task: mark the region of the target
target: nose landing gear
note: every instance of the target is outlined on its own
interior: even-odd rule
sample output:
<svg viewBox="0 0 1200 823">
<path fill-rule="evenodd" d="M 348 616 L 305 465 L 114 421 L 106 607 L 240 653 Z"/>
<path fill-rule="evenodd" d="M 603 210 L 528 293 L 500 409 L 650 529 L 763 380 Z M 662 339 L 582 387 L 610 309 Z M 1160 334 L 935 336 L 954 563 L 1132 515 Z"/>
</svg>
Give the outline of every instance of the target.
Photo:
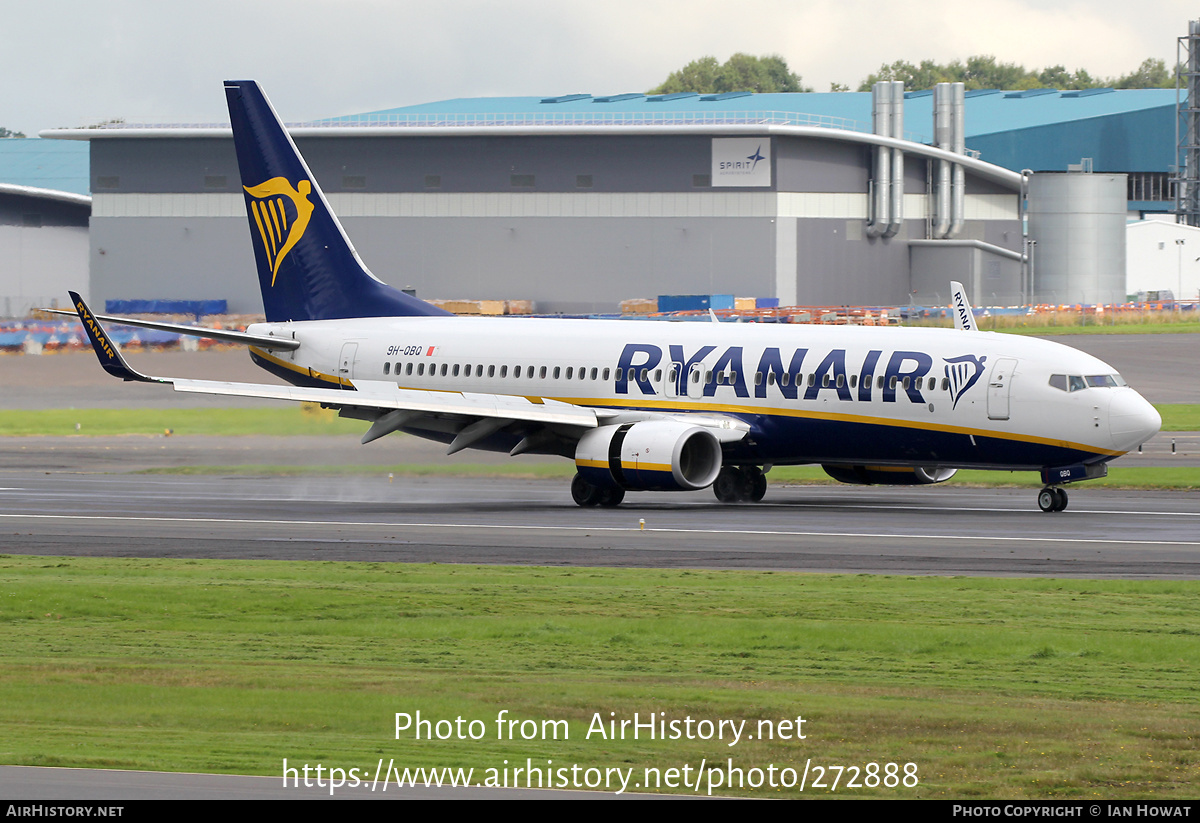
<svg viewBox="0 0 1200 823">
<path fill-rule="evenodd" d="M 1068 497 L 1066 491 L 1059 487 L 1046 487 L 1039 492 L 1038 499 L 1039 508 L 1044 512 L 1060 512 L 1066 509 L 1068 502 Z"/>
<path fill-rule="evenodd" d="M 1080 464 L 1052 467 L 1043 467 L 1041 471 L 1041 479 L 1045 487 L 1038 493 L 1038 507 L 1044 512 L 1061 512 L 1067 508 L 1067 494 L 1061 485 L 1080 481 L 1103 478 L 1108 475 L 1107 463 Z"/>
</svg>

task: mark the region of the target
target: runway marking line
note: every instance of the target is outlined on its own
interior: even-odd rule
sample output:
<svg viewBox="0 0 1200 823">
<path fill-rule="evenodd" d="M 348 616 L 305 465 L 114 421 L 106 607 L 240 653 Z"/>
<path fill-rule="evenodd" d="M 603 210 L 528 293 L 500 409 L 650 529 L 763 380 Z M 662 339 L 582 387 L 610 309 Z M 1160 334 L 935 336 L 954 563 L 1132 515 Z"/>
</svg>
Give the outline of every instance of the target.
<svg viewBox="0 0 1200 823">
<path fill-rule="evenodd" d="M 275 520 L 207 518 L 161 518 L 133 516 L 95 515 L 60 515 L 0 513 L 0 518 L 102 521 L 125 521 L 155 523 L 184 523 L 265 526 L 367 527 L 397 529 L 405 528 L 596 532 L 627 533 L 662 533 L 767 536 L 868 538 L 876 540 L 885 539 L 960 540 L 973 541 L 1110 544 L 1132 546 L 1200 546 L 1200 541 L 1131 540 L 1121 539 L 1033 537 L 980 535 L 960 535 L 788 531 L 737 529 L 692 529 L 667 527 L 555 526 L 525 525 L 424 523 L 404 522 Z"/>
<path fill-rule="evenodd" d="M 1026 507 L 1014 508 L 880 504 L 804 501 L 772 501 L 761 504 L 774 510 L 789 508 L 809 510 L 815 507 L 824 508 L 932 512 L 974 512 L 1036 515 L 1041 516 L 1045 514 Z M 1109 510 L 1073 508 L 1063 514 L 1068 517 L 1091 515 L 1170 517 L 1200 518 L 1200 512 L 1186 512 L 1131 510 Z M 331 502 L 326 500 L 303 501 L 295 497 L 263 497 L 250 499 L 261 502 L 295 503 L 312 502 Z M 692 507 L 712 507 L 710 502 L 679 500 L 672 505 L 677 508 Z M 152 493 L 138 495 L 142 501 L 160 499 L 174 501 L 178 499 L 176 495 L 166 494 L 156 495 Z M 212 496 L 206 499 L 214 501 L 233 500 L 244 502 L 248 499 L 244 495 L 231 494 L 223 497 Z M 0 487 L 0 491 L 27 491 L 32 495 L 45 496 L 44 491 L 33 489 Z M 358 500 L 349 502 L 368 505 L 384 502 L 373 500 Z M 260 521 L 265 522 L 293 522 L 302 523 L 308 521 Z"/>
</svg>

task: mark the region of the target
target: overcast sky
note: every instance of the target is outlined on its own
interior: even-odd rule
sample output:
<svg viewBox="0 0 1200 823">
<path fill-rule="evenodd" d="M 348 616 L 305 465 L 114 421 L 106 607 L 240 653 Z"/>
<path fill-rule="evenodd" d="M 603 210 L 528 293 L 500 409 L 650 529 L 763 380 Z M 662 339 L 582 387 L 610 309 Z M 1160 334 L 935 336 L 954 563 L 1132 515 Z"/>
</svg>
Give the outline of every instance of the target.
<svg viewBox="0 0 1200 823">
<path fill-rule="evenodd" d="M 1200 18 L 1200 4 L 1183 0 L 775 0 L 594 0 L 591 4 L 534 0 L 411 2 L 404 0 L 0 0 L 0 44 L 7 68 L 0 80 L 0 125 L 34 136 L 40 129 L 84 125 L 118 117 L 134 122 L 227 122 L 221 80 L 258 79 L 285 120 L 298 121 L 459 97 L 643 92 L 692 59 L 709 54 L 723 61 L 735 52 L 781 54 L 808 85 L 827 92 L 832 81 L 854 86 L 885 62 L 932 59 L 942 62 L 984 53 L 1034 69 L 1056 64 L 1106 77 L 1130 72 L 1149 56 L 1175 63 L 1176 37 L 1186 33 L 1188 18 Z"/>
</svg>

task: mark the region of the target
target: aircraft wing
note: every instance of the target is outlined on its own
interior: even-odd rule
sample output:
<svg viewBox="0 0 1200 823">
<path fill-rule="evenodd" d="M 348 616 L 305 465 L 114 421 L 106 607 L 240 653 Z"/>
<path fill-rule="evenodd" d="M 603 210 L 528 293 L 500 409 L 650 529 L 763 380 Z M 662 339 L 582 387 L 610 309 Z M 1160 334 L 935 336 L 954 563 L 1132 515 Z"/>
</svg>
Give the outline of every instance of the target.
<svg viewBox="0 0 1200 823">
<path fill-rule="evenodd" d="M 114 376 L 128 381 L 153 382 L 171 385 L 176 391 L 184 392 L 318 403 L 340 409 L 342 416 L 359 418 L 373 423 L 361 440 L 365 444 L 406 426 L 425 428 L 430 419 L 450 420 L 449 432 L 455 434 L 447 452 L 454 453 L 514 423 L 587 430 L 615 417 L 671 417 L 653 412 L 630 412 L 581 406 L 540 397 L 403 389 L 388 381 L 353 380 L 354 390 L 317 388 L 162 377 L 142 374 L 127 363 L 96 317 L 78 294 L 69 293 L 103 368 Z M 742 421 L 713 415 L 687 415 L 691 422 L 711 428 L 722 443 L 743 438 L 750 427 Z M 534 436 L 528 436 L 513 453 L 537 447 Z"/>
<path fill-rule="evenodd" d="M 398 389 L 395 384 L 378 381 L 352 381 L 356 391 L 346 390 L 170 378 L 155 378 L 161 382 L 170 382 L 177 391 L 184 392 L 322 403 L 331 406 L 386 410 L 406 410 L 421 414 L 451 414 L 581 426 L 589 428 L 596 426 L 598 415 L 594 409 L 546 399 L 535 402 L 525 397 L 470 393 Z"/>
</svg>

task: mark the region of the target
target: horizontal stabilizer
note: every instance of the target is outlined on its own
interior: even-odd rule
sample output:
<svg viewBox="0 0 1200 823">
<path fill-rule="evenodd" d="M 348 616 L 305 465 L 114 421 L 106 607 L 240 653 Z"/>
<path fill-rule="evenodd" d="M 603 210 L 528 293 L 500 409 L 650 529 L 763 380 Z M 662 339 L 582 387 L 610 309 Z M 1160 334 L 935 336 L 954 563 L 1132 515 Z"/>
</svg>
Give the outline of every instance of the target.
<svg viewBox="0 0 1200 823">
<path fill-rule="evenodd" d="M 299 348 L 300 343 L 294 339 L 252 334 L 231 330 L 215 329 L 172 323 L 105 315 L 92 315 L 96 320 L 104 322 L 163 331 L 185 335 L 247 345 L 254 345 L 265 349 L 292 350 Z M 54 309 L 37 309 L 44 312 L 70 316 L 75 316 L 78 312 Z"/>
</svg>

